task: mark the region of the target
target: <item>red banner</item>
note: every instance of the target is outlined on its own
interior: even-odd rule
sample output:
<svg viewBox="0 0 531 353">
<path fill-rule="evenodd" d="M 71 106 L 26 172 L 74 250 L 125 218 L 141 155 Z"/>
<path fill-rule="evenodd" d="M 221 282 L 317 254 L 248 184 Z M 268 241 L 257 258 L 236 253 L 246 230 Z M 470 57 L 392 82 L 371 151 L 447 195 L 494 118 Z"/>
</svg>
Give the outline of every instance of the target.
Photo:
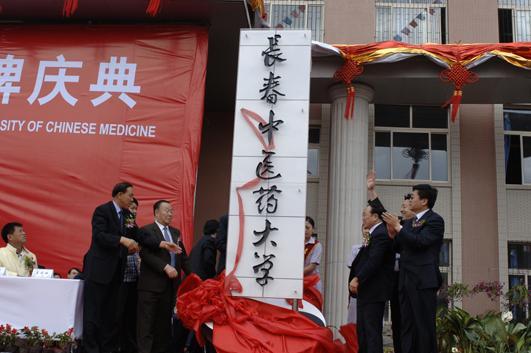
<svg viewBox="0 0 531 353">
<path fill-rule="evenodd" d="M 94 207 L 111 199 L 111 191 L 114 184 L 122 180 L 131 182 L 135 187 L 135 195 L 140 202 L 138 224 L 143 225 L 153 221 L 152 204 L 159 199 L 168 199 L 174 207 L 174 225 L 182 231 L 186 248 L 190 250 L 193 237 L 193 203 L 200 144 L 207 56 L 208 33 L 205 28 L 174 26 L 80 26 L 76 25 L 40 26 L 0 26 L 0 224 L 15 221 L 22 222 L 28 236 L 27 248 L 36 254 L 40 264 L 64 274 L 69 267 L 80 265 L 91 240 L 91 218 Z"/>
</svg>

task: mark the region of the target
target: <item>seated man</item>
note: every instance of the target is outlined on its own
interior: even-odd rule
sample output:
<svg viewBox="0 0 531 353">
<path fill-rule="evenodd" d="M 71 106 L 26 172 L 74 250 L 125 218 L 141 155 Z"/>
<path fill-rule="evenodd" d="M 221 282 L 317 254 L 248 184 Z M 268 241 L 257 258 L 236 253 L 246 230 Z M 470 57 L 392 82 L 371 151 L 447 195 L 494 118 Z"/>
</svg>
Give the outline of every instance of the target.
<svg viewBox="0 0 531 353">
<path fill-rule="evenodd" d="M 27 239 L 26 234 L 23 229 L 22 224 L 15 222 L 5 224 L 1 231 L 2 239 L 7 243 L 6 247 L 0 248 L 0 267 L 6 267 L 6 274 L 12 276 L 30 276 L 34 268 L 37 268 L 37 260 L 36 256 L 24 247 Z"/>
</svg>

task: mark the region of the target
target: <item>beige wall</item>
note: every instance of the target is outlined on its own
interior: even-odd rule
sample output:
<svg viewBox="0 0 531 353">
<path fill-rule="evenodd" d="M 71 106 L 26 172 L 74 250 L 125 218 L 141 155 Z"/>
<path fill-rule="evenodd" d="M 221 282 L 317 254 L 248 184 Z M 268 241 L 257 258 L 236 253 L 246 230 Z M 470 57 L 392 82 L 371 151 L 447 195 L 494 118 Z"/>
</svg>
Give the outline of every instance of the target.
<svg viewBox="0 0 531 353">
<path fill-rule="evenodd" d="M 448 0 L 448 25 L 449 43 L 487 43 L 498 42 L 498 0 Z"/>
<path fill-rule="evenodd" d="M 459 117 L 461 137 L 461 170 L 462 212 L 462 282 L 473 285 L 481 281 L 499 281 L 498 240 L 497 205 L 496 163 L 495 153 L 493 105 L 466 105 L 461 107 L 461 112 Z M 479 295 L 471 299 L 464 299 L 463 308 L 473 313 L 481 313 L 490 309 L 495 310 L 499 308 L 499 302 L 492 302 L 484 295 Z"/>
<path fill-rule="evenodd" d="M 228 213 L 229 205 L 230 179 L 232 152 L 233 126 L 233 112 L 215 113 L 205 112 L 202 134 L 202 141 L 198 171 L 195 205 L 194 220 L 195 230 L 194 234 L 196 239 L 201 236 L 204 223 L 209 219 L 213 218 L 217 219 L 224 214 Z"/>
<path fill-rule="evenodd" d="M 331 44 L 346 44 L 367 43 L 375 40 L 375 31 L 376 27 L 375 20 L 375 0 L 326 0 L 325 7 L 324 42 Z"/>
<path fill-rule="evenodd" d="M 481 281 L 499 281 L 499 275 L 496 162 L 494 132 L 494 113 L 492 105 L 462 105 L 459 120 L 461 131 L 461 201 L 462 211 L 461 215 L 462 225 L 462 282 L 473 285 Z M 498 0 L 448 0 L 448 25 L 449 43 L 465 43 L 498 42 Z M 499 309 L 499 302 L 493 303 L 484 295 L 480 295 L 463 301 L 463 307 L 474 313 L 479 313 L 489 309 Z M 466 85 L 463 92 L 466 96 Z"/>
</svg>

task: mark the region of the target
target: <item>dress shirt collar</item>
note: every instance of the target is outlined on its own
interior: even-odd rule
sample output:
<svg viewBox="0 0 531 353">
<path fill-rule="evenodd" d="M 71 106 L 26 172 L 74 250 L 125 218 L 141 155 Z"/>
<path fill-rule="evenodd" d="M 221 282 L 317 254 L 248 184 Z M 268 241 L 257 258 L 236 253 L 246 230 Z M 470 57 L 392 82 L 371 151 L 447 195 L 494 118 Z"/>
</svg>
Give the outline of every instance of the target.
<svg viewBox="0 0 531 353">
<path fill-rule="evenodd" d="M 374 225 L 374 226 L 370 228 L 369 233 L 370 234 L 372 234 L 375 229 L 381 224 L 383 223 L 381 222 L 378 223 Z"/>
<path fill-rule="evenodd" d="M 116 212 L 119 217 L 121 210 L 122 212 L 122 208 L 118 206 L 118 205 L 114 200 L 112 201 Z"/>
<path fill-rule="evenodd" d="M 429 209 L 425 209 L 427 210 L 421 211 L 421 212 L 416 214 L 416 219 L 419 220 L 421 219 L 423 215 L 429 211 Z"/>
<path fill-rule="evenodd" d="M 304 244 L 312 244 L 316 243 L 316 241 L 315 237 L 311 236 L 309 240 L 304 242 L 306 243 Z"/>
<path fill-rule="evenodd" d="M 166 226 L 162 225 L 162 224 L 155 220 L 156 225 L 158 226 L 162 234 L 164 235 L 164 228 L 166 228 L 167 227 L 169 232 L 169 226 Z"/>
</svg>

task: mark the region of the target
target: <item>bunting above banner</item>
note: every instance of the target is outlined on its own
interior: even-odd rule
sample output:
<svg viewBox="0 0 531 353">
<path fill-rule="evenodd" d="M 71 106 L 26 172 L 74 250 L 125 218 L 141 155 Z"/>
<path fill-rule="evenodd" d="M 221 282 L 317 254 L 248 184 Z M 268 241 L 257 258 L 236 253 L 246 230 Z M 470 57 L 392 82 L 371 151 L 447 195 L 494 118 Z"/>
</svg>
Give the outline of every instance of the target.
<svg viewBox="0 0 531 353">
<path fill-rule="evenodd" d="M 478 75 L 470 70 L 490 59 L 496 57 L 514 66 L 524 69 L 531 70 L 531 43 L 462 44 L 454 44 L 448 45 L 434 44 L 415 45 L 392 41 L 365 44 L 353 45 L 338 45 L 330 46 L 319 43 L 314 43 L 320 53 L 328 52 L 340 55 L 345 61 L 344 65 L 337 71 L 334 77 L 345 84 L 347 88 L 347 101 L 345 115 L 347 119 L 352 117 L 354 97 L 355 93 L 351 82 L 362 75 L 364 65 L 380 63 L 392 63 L 418 56 L 424 56 L 438 65 L 444 68 L 440 75 L 442 81 L 454 84 L 454 95 L 442 106 L 452 105 L 452 121 L 455 121 L 463 93 L 463 85 L 474 83 L 479 79 Z"/>
</svg>

